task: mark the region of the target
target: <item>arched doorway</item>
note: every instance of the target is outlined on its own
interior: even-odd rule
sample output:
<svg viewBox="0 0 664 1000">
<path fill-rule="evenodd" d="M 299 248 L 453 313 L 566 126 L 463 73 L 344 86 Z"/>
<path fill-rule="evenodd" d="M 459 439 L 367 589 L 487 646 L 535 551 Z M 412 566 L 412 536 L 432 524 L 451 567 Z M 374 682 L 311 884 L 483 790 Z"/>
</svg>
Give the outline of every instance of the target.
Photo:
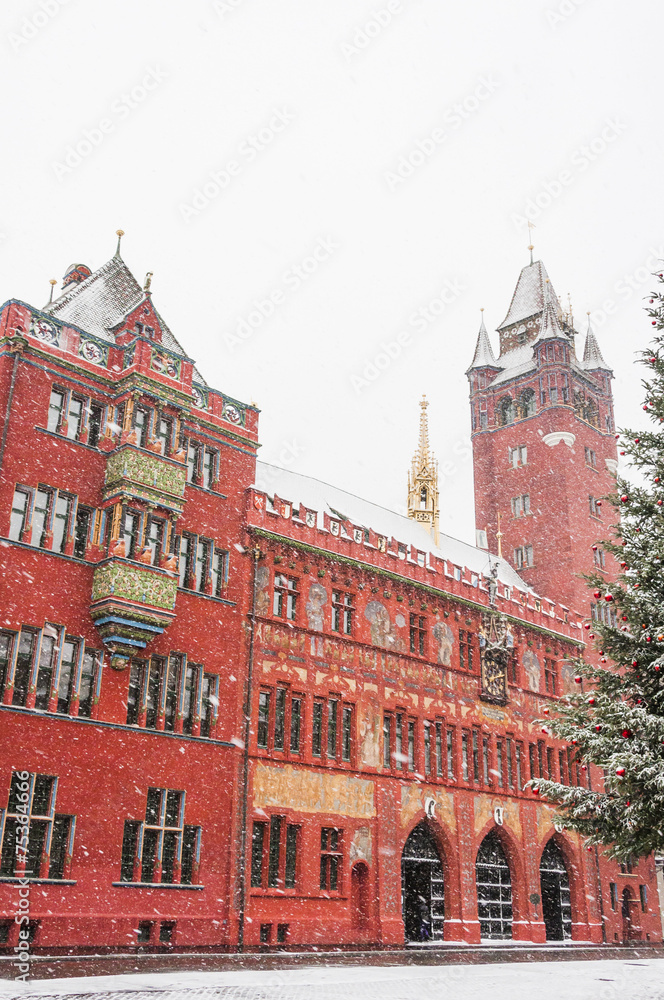
<svg viewBox="0 0 664 1000">
<path fill-rule="evenodd" d="M 630 888 L 626 887 L 623 891 L 621 909 L 623 925 L 623 942 L 642 940 L 642 932 L 639 924 L 638 909 L 636 900 Z"/>
<path fill-rule="evenodd" d="M 360 862 L 353 867 L 351 874 L 351 918 L 353 927 L 360 929 L 366 928 L 370 922 L 369 903 L 369 871 L 367 866 L 364 862 Z"/>
<path fill-rule="evenodd" d="M 552 838 L 544 848 L 540 864 L 540 881 L 543 917 L 547 940 L 571 940 L 572 915 L 571 910 L 569 876 L 562 852 Z"/>
<path fill-rule="evenodd" d="M 444 940 L 444 876 L 442 863 L 435 842 L 425 821 L 415 827 L 407 839 L 402 856 L 402 907 L 406 942 L 418 942 Z"/>
<path fill-rule="evenodd" d="M 478 851 L 476 862 L 476 881 L 481 939 L 510 939 L 512 935 L 512 890 L 510 869 L 500 840 L 494 832 L 490 832 L 484 839 Z"/>
</svg>

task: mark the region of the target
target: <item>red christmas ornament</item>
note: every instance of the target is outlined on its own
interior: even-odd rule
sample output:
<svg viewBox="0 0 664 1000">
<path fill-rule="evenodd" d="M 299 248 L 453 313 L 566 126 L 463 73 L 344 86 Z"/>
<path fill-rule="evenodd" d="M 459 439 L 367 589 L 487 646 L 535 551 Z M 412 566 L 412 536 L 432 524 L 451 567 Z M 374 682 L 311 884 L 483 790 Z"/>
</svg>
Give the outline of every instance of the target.
<svg viewBox="0 0 664 1000">
<path fill-rule="evenodd" d="M 533 789 L 532 790 L 534 795 L 539 795 L 540 793 L 540 791 L 538 787 L 533 787 Z"/>
<path fill-rule="evenodd" d="M 593 596 L 597 599 L 598 599 L 601 597 L 601 593 L 598 589 L 593 592 Z"/>
<path fill-rule="evenodd" d="M 620 451 L 620 455 L 623 456 L 627 453 L 624 451 Z"/>
<path fill-rule="evenodd" d="M 637 444 L 640 443 L 640 439 L 639 438 L 635 438 L 633 442 Z"/>
<path fill-rule="evenodd" d="M 627 621 L 628 620 L 626 615 L 623 615 L 622 618 L 623 621 Z"/>
<path fill-rule="evenodd" d="M 587 849 L 588 852 L 592 852 L 592 846 L 588 846 Z"/>
<path fill-rule="evenodd" d="M 583 627 L 584 627 L 585 630 L 589 630 L 591 626 L 589 623 L 585 623 Z"/>
<path fill-rule="evenodd" d="M 609 593 L 607 593 L 604 597 L 605 601 L 610 602 L 614 601 L 613 600 L 613 595 Z"/>
<path fill-rule="evenodd" d="M 596 732 L 600 732 L 602 728 L 602 726 L 598 724 L 595 727 Z"/>
<path fill-rule="evenodd" d="M 592 548 L 593 551 L 597 551 L 598 547 L 597 545 L 593 545 Z"/>
<path fill-rule="evenodd" d="M 583 764 L 581 769 L 584 771 L 584 772 L 588 770 L 587 765 Z"/>
<path fill-rule="evenodd" d="M 589 633 L 589 638 L 593 639 L 595 638 L 595 634 L 593 633 Z"/>
<path fill-rule="evenodd" d="M 619 767 L 617 768 L 616 769 L 616 775 L 621 778 L 624 777 L 626 772 L 624 767 Z"/>
<path fill-rule="evenodd" d="M 550 709 L 548 708 L 544 708 L 543 710 L 543 714 L 547 715 L 550 713 Z"/>
<path fill-rule="evenodd" d="M 621 498 L 620 497 L 622 503 L 627 503 L 629 498 L 628 495 L 622 495 Z"/>
<path fill-rule="evenodd" d="M 623 738 L 627 738 L 631 737 L 632 733 L 629 729 L 626 728 L 622 730 L 621 735 Z"/>
<path fill-rule="evenodd" d="M 581 684 L 582 682 L 582 678 L 580 675 L 576 675 L 574 679 L 577 684 Z"/>
<path fill-rule="evenodd" d="M 660 499 L 657 501 L 657 505 L 661 506 L 663 502 L 662 499 Z"/>
<path fill-rule="evenodd" d="M 623 562 L 620 563 L 621 568 L 627 568 L 627 563 L 623 561 Z"/>
<path fill-rule="evenodd" d="M 625 804 L 627 807 L 630 806 L 631 803 L 630 800 L 627 800 Z"/>
<path fill-rule="evenodd" d="M 591 696 L 588 700 L 588 704 L 593 705 L 596 703 L 596 700 L 594 696 Z"/>
<path fill-rule="evenodd" d="M 655 483 L 659 483 L 660 481 L 660 477 L 655 477 L 654 481 Z"/>
</svg>

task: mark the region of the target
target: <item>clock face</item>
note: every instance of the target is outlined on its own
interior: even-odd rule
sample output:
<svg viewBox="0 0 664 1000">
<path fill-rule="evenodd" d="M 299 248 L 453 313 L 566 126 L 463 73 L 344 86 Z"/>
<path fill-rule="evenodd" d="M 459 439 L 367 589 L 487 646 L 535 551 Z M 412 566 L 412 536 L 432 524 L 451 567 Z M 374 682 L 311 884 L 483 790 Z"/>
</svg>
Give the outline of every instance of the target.
<svg viewBox="0 0 664 1000">
<path fill-rule="evenodd" d="M 489 650 L 485 648 L 482 652 L 482 665 L 481 670 L 482 692 L 482 699 L 503 703 L 507 700 L 506 669 L 506 653 L 502 650 Z"/>
</svg>

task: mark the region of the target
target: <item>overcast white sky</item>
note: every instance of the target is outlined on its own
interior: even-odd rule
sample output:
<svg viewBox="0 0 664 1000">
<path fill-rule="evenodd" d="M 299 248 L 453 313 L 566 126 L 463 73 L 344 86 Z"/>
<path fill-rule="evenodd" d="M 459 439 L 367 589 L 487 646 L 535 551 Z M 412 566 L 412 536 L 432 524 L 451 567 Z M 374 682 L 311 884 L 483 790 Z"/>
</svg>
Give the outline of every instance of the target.
<svg viewBox="0 0 664 1000">
<path fill-rule="evenodd" d="M 154 303 L 213 386 L 261 407 L 262 456 L 398 509 L 405 504 L 406 471 L 417 440 L 418 400 L 424 391 L 430 399 L 431 439 L 441 466 L 442 530 L 473 539 L 472 487 L 466 378 L 483 305 L 490 331 L 503 320 L 520 268 L 528 262 L 526 216 L 535 221 L 534 241 L 562 301 L 570 291 L 577 325 L 585 331 L 585 311 L 593 309 L 602 350 L 614 369 L 618 422 L 641 420 L 640 371 L 632 365 L 635 350 L 647 344 L 651 328 L 641 309 L 657 256 L 664 257 L 661 102 L 662 4 L 649 0 L 320 0 L 4 0 L 0 12 L 4 107 L 0 301 L 14 296 L 39 306 L 73 260 L 96 268 L 114 253 L 116 228 L 124 228 L 123 256 L 139 279 L 152 270 Z M 401 334 L 400 354 L 372 380 L 364 368 Z M 273 296 L 271 316 L 250 313 Z"/>
</svg>

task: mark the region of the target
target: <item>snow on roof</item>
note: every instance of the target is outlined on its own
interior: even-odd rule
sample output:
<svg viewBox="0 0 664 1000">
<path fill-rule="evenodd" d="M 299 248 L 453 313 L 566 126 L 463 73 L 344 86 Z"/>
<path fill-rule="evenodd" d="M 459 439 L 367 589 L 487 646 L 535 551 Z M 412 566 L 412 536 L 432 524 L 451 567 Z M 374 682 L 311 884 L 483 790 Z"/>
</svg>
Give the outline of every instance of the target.
<svg viewBox="0 0 664 1000">
<path fill-rule="evenodd" d="M 355 526 L 367 527 L 379 534 L 433 555 L 482 576 L 488 576 L 493 565 L 498 564 L 498 578 L 504 585 L 528 592 L 533 592 L 507 561 L 465 542 L 440 533 L 438 547 L 434 544 L 433 539 L 426 528 L 409 518 L 316 479 L 260 461 L 256 465 L 255 487 L 271 497 L 276 495 L 282 500 L 291 502 L 297 508 L 301 502 L 307 509 L 319 512 L 319 527 L 323 512 L 334 518 L 342 516 Z"/>
<path fill-rule="evenodd" d="M 117 254 L 81 282 L 67 287 L 55 301 L 46 305 L 42 311 L 65 323 L 69 323 L 111 343 L 115 342 L 113 331 L 146 297 L 145 292 L 122 259 Z M 155 308 L 162 332 L 162 346 L 183 358 L 188 356 Z M 207 384 L 200 373 L 194 368 L 194 379 L 203 385 Z"/>
<path fill-rule="evenodd" d="M 551 284 L 545 267 L 540 260 L 523 268 L 519 276 L 507 315 L 498 328 L 499 331 L 506 327 L 529 318 L 543 311 L 545 303 L 545 285 L 549 280 L 549 293 L 555 313 L 560 314 L 560 303 Z"/>
<path fill-rule="evenodd" d="M 484 321 L 483 314 L 477 340 L 474 357 L 470 367 L 468 371 L 485 366 L 494 367 L 498 367 Z"/>
</svg>

